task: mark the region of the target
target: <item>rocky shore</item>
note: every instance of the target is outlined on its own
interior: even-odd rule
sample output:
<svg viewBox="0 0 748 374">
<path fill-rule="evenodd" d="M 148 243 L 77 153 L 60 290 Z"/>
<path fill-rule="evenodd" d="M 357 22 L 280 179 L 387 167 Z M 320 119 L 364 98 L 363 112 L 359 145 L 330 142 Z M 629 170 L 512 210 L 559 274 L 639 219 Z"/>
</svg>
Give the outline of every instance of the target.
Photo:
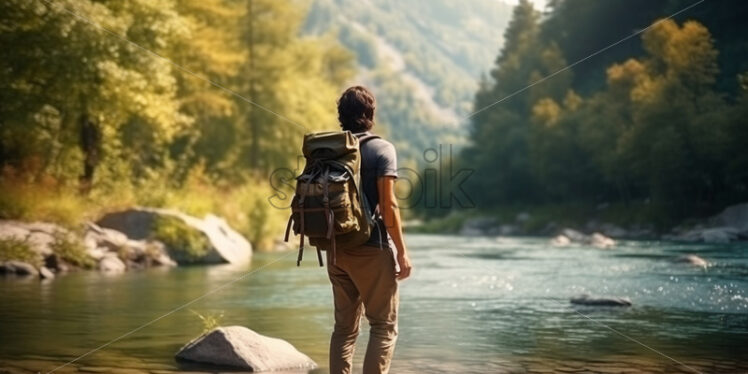
<svg viewBox="0 0 748 374">
<path fill-rule="evenodd" d="M 72 230 L 52 223 L 0 220 L 0 275 L 24 277 L 35 276 L 46 280 L 67 272 L 81 269 L 96 270 L 107 273 L 115 273 L 152 267 L 171 267 L 183 264 L 238 263 L 249 261 L 253 252 L 249 242 L 222 219 L 210 214 L 202 219 L 173 210 L 139 207 L 107 214 L 95 222 L 87 222 L 83 227 Z"/>
<path fill-rule="evenodd" d="M 552 238 L 552 244 L 556 246 L 565 246 L 573 243 L 590 245 L 601 248 L 612 248 L 618 239 L 649 240 L 663 240 L 689 242 L 720 243 L 748 240 L 748 202 L 728 207 L 718 214 L 695 224 L 679 226 L 664 234 L 657 233 L 652 225 L 634 225 L 630 227 L 624 227 L 611 223 L 591 220 L 581 227 L 577 228 L 561 227 L 553 222 L 546 223 L 542 228 L 529 231 L 524 223 L 532 218 L 529 213 L 519 213 L 513 221 L 501 222 L 491 217 L 473 217 L 465 220 L 460 227 L 459 234 L 467 236 L 485 235 L 492 236 L 510 236 L 533 235 L 548 236 Z"/>
</svg>

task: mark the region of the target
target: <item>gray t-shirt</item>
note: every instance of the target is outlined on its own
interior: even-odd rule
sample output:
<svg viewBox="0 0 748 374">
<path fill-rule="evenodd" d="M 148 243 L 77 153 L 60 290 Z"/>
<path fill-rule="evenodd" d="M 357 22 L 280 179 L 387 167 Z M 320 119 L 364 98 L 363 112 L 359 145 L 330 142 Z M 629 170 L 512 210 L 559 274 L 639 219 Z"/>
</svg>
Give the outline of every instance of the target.
<svg viewBox="0 0 748 374">
<path fill-rule="evenodd" d="M 379 204 L 378 197 L 377 178 L 384 176 L 389 176 L 398 177 L 396 151 L 393 145 L 389 141 L 379 138 L 369 140 L 360 146 L 361 158 L 361 180 L 362 188 L 373 213 Z M 389 236 L 380 215 L 377 219 L 378 223 L 373 229 L 369 241 L 365 245 L 380 247 L 389 248 Z M 370 135 L 372 133 L 366 132 L 354 134 L 359 137 L 366 135 Z"/>
</svg>

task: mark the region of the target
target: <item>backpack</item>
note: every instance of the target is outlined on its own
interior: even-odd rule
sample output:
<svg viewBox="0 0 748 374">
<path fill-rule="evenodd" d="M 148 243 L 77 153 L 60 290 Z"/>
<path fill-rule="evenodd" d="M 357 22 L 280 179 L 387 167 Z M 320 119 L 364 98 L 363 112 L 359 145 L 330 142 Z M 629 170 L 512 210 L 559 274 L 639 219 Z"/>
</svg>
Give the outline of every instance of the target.
<svg viewBox="0 0 748 374">
<path fill-rule="evenodd" d="M 305 134 L 303 142 L 302 151 L 306 161 L 303 171 L 296 179 L 295 193 L 291 204 L 292 212 L 287 224 L 284 239 L 288 243 L 290 228 L 300 237 L 297 265 L 299 267 L 303 256 L 305 236 L 309 238 L 310 244 L 316 247 L 319 264 L 323 266 L 321 250 L 331 250 L 334 264 L 337 250 L 357 247 L 368 241 L 375 223 L 370 208 L 362 190 L 360 170 L 361 158 L 360 145 L 379 136 L 373 135 L 365 135 L 359 138 L 349 131 L 329 131 Z"/>
</svg>

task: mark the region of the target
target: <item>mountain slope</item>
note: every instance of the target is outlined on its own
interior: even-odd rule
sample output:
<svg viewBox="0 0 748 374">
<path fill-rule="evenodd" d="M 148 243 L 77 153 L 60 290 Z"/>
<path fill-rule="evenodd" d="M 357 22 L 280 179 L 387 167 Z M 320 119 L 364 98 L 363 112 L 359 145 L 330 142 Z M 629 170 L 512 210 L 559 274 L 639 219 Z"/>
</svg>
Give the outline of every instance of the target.
<svg viewBox="0 0 748 374">
<path fill-rule="evenodd" d="M 495 0 L 478 0 L 467 3 L 451 0 L 414 0 L 401 2 L 389 0 L 374 1 L 334 0 L 310 0 L 307 21 L 303 31 L 309 35 L 332 33 L 348 48 L 356 54 L 359 67 L 357 78 L 351 83 L 360 83 L 372 88 L 378 100 L 377 121 L 391 137 L 404 159 L 420 160 L 423 150 L 441 143 L 461 144 L 465 133 L 463 116 L 469 113 L 480 75 L 488 69 L 502 44 L 502 34 L 511 14 L 511 5 Z"/>
</svg>

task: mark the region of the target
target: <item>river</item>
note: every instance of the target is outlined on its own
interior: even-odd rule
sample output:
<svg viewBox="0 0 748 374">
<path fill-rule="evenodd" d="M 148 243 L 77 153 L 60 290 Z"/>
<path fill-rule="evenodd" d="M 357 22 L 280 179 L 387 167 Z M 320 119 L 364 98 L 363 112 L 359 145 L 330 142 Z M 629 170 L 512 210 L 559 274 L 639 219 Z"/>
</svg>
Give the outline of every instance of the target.
<svg viewBox="0 0 748 374">
<path fill-rule="evenodd" d="M 544 238 L 509 238 L 408 235 L 408 242 L 415 268 L 412 278 L 401 284 L 400 334 L 392 369 L 392 373 L 613 372 L 748 372 L 748 244 L 704 245 L 638 241 L 623 242 L 610 251 L 581 246 L 554 248 Z M 326 373 L 328 341 L 332 326 L 331 293 L 325 271 L 317 266 L 311 253 L 298 269 L 293 254 L 259 252 L 248 266 L 183 267 L 130 272 L 118 275 L 103 275 L 96 272 L 75 272 L 51 281 L 0 279 L 0 367 L 21 372 L 49 371 L 253 270 L 259 270 L 55 372 L 168 372 L 181 370 L 172 358 L 179 347 L 202 332 L 203 326 L 197 314 L 219 316 L 222 325 L 244 325 L 260 333 L 285 339 L 319 363 L 320 368 L 312 373 Z M 569 297 L 583 293 L 629 297 L 634 304 L 630 308 L 571 306 Z M 671 259 L 683 254 L 696 254 L 711 262 L 707 269 L 672 263 Z M 367 335 L 360 336 L 355 360 L 359 371 Z"/>
</svg>

